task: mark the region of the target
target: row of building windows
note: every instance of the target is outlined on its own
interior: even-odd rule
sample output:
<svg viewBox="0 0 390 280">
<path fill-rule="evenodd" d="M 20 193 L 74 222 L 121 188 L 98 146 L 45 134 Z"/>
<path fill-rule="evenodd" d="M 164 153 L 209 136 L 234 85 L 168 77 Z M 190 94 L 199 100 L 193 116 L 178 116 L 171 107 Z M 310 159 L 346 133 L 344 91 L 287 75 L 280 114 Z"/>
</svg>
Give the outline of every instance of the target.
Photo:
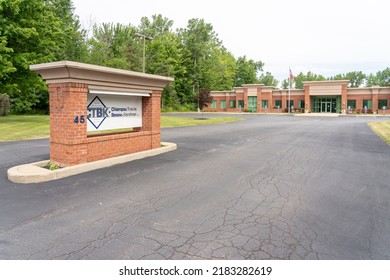
<svg viewBox="0 0 390 280">
<path fill-rule="evenodd" d="M 257 100 L 254 98 L 248 97 L 248 108 L 257 108 Z M 269 101 L 267 100 L 262 100 L 261 103 L 261 108 L 265 108 L 263 109 L 269 108 Z M 282 100 L 275 100 L 274 103 L 274 108 L 282 108 Z M 230 100 L 229 108 L 236 108 L 236 100 Z M 220 108 L 225 110 L 226 106 L 226 100 L 221 100 L 220 103 Z M 238 108 L 244 108 L 244 101 L 239 99 L 238 104 Z M 298 108 L 304 108 L 304 100 L 299 100 L 298 103 Z M 211 106 L 211 108 L 217 109 L 217 101 L 213 99 Z M 290 100 L 290 105 L 290 107 L 294 107 L 294 100 Z M 288 103 L 289 103 L 287 100 L 286 102 L 286 107 L 289 107 Z"/>
<path fill-rule="evenodd" d="M 379 99 L 378 102 L 378 108 L 376 109 L 387 109 L 388 107 L 388 103 L 386 99 L 383 100 Z M 366 108 L 367 109 L 373 109 L 372 106 L 372 100 L 363 100 L 363 104 L 362 109 Z M 350 109 L 356 109 L 356 100 L 347 100 L 347 108 Z"/>
<path fill-rule="evenodd" d="M 257 100 L 250 97 L 248 99 L 248 108 L 257 108 Z M 280 100 L 275 100 L 274 103 L 274 108 L 282 108 L 282 101 Z M 261 104 L 261 108 L 269 108 L 269 101 L 267 100 L 262 100 Z M 230 100 L 229 108 L 236 108 L 236 101 L 234 100 Z M 226 107 L 226 100 L 221 100 L 220 103 L 220 108 L 225 109 Z M 304 100 L 299 100 L 298 103 L 298 108 L 304 108 Z M 239 99 L 238 104 L 238 108 L 243 108 L 244 106 L 244 101 Z M 217 108 L 217 101 L 213 99 L 211 106 L 211 108 Z M 294 100 L 290 100 L 290 107 L 293 106 L 294 108 Z M 288 101 L 286 101 L 286 107 L 288 107 Z"/>
<path fill-rule="evenodd" d="M 257 97 L 248 97 L 248 108 L 253 109 L 257 108 Z M 385 100 L 378 100 L 378 109 L 388 109 L 388 100 L 384 99 Z M 356 109 L 356 100 L 347 100 L 347 109 Z M 363 100 L 363 104 L 362 109 L 366 108 L 367 109 L 372 109 L 372 100 Z M 274 100 L 274 109 L 282 108 L 282 100 Z M 265 109 L 269 107 L 268 100 L 261 100 L 261 108 Z M 290 100 L 290 103 L 287 99 L 286 104 L 286 108 L 291 107 L 289 108 L 294 108 L 294 100 Z M 298 100 L 298 108 L 305 108 L 305 104 L 304 100 Z M 220 108 L 225 110 L 226 106 L 226 100 L 220 100 Z M 230 100 L 229 108 L 236 108 L 236 100 Z M 238 108 L 244 108 L 244 100 L 238 100 Z M 217 109 L 217 100 L 212 100 L 211 108 Z"/>
<path fill-rule="evenodd" d="M 229 108 L 236 108 L 236 100 L 230 100 Z M 225 109 L 226 107 L 226 100 L 221 100 L 220 103 L 220 108 Z M 243 108 L 244 106 L 244 102 L 243 100 L 239 100 L 238 103 L 238 108 Z M 213 100 L 211 106 L 211 108 L 217 108 L 217 101 L 215 100 Z"/>
</svg>

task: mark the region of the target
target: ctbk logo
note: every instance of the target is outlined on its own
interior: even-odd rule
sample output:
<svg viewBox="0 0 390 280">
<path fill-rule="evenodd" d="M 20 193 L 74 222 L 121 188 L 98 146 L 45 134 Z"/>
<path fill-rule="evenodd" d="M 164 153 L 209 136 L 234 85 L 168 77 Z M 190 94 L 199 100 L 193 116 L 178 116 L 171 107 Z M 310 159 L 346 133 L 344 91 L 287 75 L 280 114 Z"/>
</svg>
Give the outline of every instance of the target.
<svg viewBox="0 0 390 280">
<path fill-rule="evenodd" d="M 88 114 L 87 117 L 88 120 L 97 130 L 108 116 L 109 118 L 109 108 L 105 106 L 105 105 L 98 96 L 95 96 L 95 97 L 90 103 L 87 107 Z"/>
</svg>

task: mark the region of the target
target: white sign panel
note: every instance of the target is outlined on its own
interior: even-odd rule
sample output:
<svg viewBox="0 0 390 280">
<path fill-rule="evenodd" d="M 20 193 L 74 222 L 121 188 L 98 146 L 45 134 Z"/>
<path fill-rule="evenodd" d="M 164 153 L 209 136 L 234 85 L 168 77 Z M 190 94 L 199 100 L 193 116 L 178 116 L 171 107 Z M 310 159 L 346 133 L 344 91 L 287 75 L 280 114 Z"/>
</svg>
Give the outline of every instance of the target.
<svg viewBox="0 0 390 280">
<path fill-rule="evenodd" d="M 105 94 L 98 94 L 88 93 L 87 120 L 87 131 L 94 131 L 118 129 L 127 128 L 142 127 L 142 97 L 140 96 Z"/>
</svg>

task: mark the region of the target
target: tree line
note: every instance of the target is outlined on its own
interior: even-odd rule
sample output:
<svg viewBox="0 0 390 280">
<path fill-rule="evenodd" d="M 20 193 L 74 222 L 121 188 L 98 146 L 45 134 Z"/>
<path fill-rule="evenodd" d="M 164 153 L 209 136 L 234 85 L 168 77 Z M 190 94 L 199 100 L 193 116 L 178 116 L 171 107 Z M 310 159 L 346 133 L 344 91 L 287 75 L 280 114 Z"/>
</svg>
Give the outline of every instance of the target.
<svg viewBox="0 0 390 280">
<path fill-rule="evenodd" d="M 304 73 L 300 72 L 297 76 L 295 76 L 292 84 L 294 88 L 299 89 L 303 89 L 303 81 L 314 81 L 337 80 L 349 80 L 348 87 L 355 87 L 355 88 L 363 86 L 369 87 L 376 86 L 385 87 L 390 86 L 390 69 L 388 66 L 387 68 L 374 74 L 372 73 L 368 75 L 363 73 L 362 71 L 355 71 L 349 72 L 345 74 L 338 74 L 334 76 L 328 77 L 310 72 Z M 288 79 L 282 80 L 282 88 L 287 89 L 289 85 Z"/>
<path fill-rule="evenodd" d="M 46 85 L 38 75 L 29 70 L 29 65 L 62 60 L 68 60 L 136 71 L 143 71 L 143 46 L 145 42 L 145 69 L 147 73 L 174 77 L 175 81 L 164 89 L 162 104 L 164 110 L 189 110 L 197 107 L 194 97 L 201 89 L 224 90 L 245 84 L 259 83 L 276 87 L 279 83 L 270 72 L 264 72 L 264 63 L 242 56 L 237 58 L 226 48 L 211 24 L 197 18 L 189 19 L 186 27 L 173 30 L 173 21 L 161 15 L 153 15 L 149 17 L 143 17 L 138 25 L 113 23 L 94 24 L 90 30 L 82 29 L 71 0 L 0 0 L 0 93 L 10 97 L 12 111 L 15 113 L 48 112 L 48 94 Z M 377 85 L 389 85 L 390 69 L 388 68 L 383 71 L 363 78 Z M 295 77 L 295 88 L 301 87 L 300 81 L 326 78 L 309 72 L 306 74 L 301 73 Z M 288 83 L 285 79 L 281 84 L 284 88 Z M 357 75 L 356 84 L 360 81 Z M 336 76 L 331 79 L 340 78 Z"/>
</svg>

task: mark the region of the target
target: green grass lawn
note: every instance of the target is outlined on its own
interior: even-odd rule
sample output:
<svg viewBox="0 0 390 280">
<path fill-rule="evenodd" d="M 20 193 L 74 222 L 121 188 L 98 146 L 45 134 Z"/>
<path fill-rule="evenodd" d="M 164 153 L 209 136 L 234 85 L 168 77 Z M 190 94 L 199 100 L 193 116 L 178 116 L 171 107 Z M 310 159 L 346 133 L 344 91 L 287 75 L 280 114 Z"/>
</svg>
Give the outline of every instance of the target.
<svg viewBox="0 0 390 280">
<path fill-rule="evenodd" d="M 244 118 L 232 117 L 221 117 L 202 119 L 196 119 L 188 117 L 177 117 L 165 116 L 161 116 L 161 127 L 166 127 L 164 128 L 170 127 L 191 126 L 201 125 L 208 124 L 218 124 L 225 123 L 242 120 L 246 120 Z"/>
<path fill-rule="evenodd" d="M 10 115 L 5 117 L 0 117 L 0 141 L 9 141 L 27 139 L 46 137 L 49 137 L 49 115 Z M 183 117 L 179 117 L 161 116 L 161 127 L 169 127 L 190 126 L 206 124 L 218 124 L 241 120 L 245 118 L 230 117 L 212 118 L 203 120 Z"/>
<path fill-rule="evenodd" d="M 49 136 L 49 115 L 9 115 L 4 117 L 0 117 L 0 141 L 7 141 L 27 139 L 45 137 Z"/>
<path fill-rule="evenodd" d="M 386 143 L 390 145 L 390 122 L 373 122 L 368 124 L 374 132 L 380 136 Z"/>
</svg>

